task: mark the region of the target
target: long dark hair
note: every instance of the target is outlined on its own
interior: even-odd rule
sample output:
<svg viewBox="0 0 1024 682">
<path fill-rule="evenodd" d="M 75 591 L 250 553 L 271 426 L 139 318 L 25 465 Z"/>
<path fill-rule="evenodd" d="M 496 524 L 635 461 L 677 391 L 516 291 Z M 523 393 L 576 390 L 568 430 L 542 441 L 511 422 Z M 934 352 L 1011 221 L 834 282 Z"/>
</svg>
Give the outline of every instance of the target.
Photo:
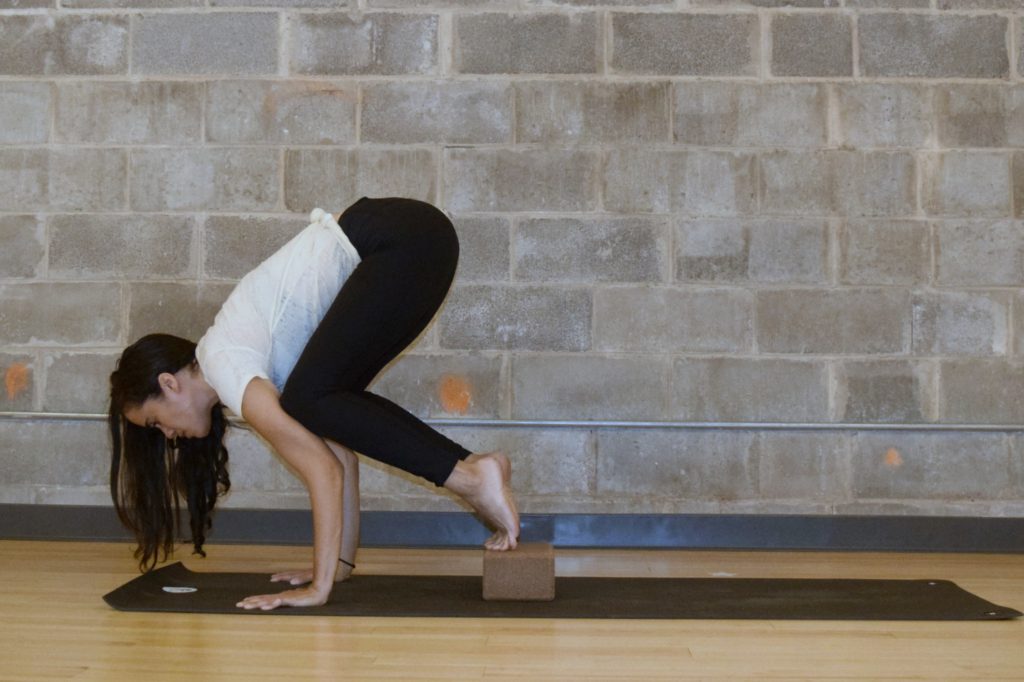
<svg viewBox="0 0 1024 682">
<path fill-rule="evenodd" d="M 123 413 L 126 408 L 140 406 L 148 399 L 163 395 L 157 379 L 162 372 L 175 373 L 185 367 L 194 368 L 196 344 L 186 339 L 166 334 L 149 334 L 124 350 L 110 379 L 111 390 L 108 422 L 112 443 L 110 483 L 113 502 L 121 522 L 135 534 L 138 545 L 134 554 L 141 572 L 148 571 L 170 554 L 180 527 L 179 494 L 187 500 L 194 551 L 204 557 L 205 532 L 212 527 L 211 513 L 218 497 L 231 489 L 227 470 L 228 452 L 223 443 L 227 422 L 221 402 L 212 408 L 210 433 L 204 438 L 176 438 L 172 444 L 158 428 L 141 427 L 128 421 Z M 164 558 L 157 558 L 162 548 Z"/>
</svg>

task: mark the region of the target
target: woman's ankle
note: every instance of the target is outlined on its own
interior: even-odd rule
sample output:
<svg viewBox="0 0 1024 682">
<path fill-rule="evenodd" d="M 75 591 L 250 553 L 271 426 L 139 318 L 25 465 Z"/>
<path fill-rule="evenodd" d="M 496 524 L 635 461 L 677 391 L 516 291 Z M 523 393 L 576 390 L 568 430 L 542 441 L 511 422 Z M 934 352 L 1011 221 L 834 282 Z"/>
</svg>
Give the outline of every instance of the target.
<svg viewBox="0 0 1024 682">
<path fill-rule="evenodd" d="M 445 481 L 443 487 L 460 496 L 464 496 L 474 490 L 478 485 L 479 477 L 477 473 L 475 464 L 468 460 L 459 460 Z"/>
</svg>

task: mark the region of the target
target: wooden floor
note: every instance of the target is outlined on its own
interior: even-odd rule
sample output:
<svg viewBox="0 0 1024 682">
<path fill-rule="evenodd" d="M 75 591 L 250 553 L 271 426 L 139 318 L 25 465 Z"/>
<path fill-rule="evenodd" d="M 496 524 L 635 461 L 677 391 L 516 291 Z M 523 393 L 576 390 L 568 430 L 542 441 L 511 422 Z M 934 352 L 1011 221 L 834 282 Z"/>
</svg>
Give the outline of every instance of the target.
<svg viewBox="0 0 1024 682">
<path fill-rule="evenodd" d="M 118 612 L 108 607 L 100 596 L 136 576 L 129 544 L 68 542 L 0 541 L 0 680 L 276 680 L 309 679 L 473 680 L 478 679 L 570 680 L 889 680 L 1024 680 L 1024 619 L 995 622 L 908 622 L 682 620 L 678 621 L 420 618 L 272 617 L 245 613 L 209 615 Z M 731 577 L 939 578 L 952 580 L 985 599 L 1020 610 L 1024 607 L 1024 555 L 556 550 L 557 575 Z M 411 550 L 366 548 L 359 550 L 357 573 L 481 574 L 482 550 Z M 181 551 L 175 558 L 194 571 L 271 571 L 303 566 L 312 556 L 309 547 L 207 545 L 208 559 Z"/>
</svg>

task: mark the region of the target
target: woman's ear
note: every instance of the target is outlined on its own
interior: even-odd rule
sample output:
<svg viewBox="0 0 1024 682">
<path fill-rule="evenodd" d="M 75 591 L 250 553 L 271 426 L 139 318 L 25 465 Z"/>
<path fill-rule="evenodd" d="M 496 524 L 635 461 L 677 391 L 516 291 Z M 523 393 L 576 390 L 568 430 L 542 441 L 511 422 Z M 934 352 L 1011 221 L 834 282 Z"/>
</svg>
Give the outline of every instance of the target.
<svg viewBox="0 0 1024 682">
<path fill-rule="evenodd" d="M 158 383 L 163 393 L 172 392 L 177 392 L 179 389 L 179 383 L 177 377 L 173 374 L 166 372 L 164 372 L 158 375 Z"/>
</svg>

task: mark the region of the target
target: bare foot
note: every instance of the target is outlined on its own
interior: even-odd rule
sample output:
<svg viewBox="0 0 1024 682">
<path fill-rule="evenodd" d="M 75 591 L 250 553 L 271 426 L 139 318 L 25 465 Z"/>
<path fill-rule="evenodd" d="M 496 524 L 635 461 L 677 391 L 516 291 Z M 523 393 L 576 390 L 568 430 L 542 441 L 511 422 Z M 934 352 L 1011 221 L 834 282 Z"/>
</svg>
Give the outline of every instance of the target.
<svg viewBox="0 0 1024 682">
<path fill-rule="evenodd" d="M 508 483 L 511 477 L 511 465 L 505 453 L 497 452 L 482 454 L 473 454 L 457 464 L 444 486 L 461 496 L 497 530 L 485 544 L 488 549 L 508 550 L 517 547 L 520 527 L 518 512 Z"/>
<path fill-rule="evenodd" d="M 485 548 L 491 550 L 503 551 L 514 548 L 516 545 L 512 544 L 508 533 L 503 530 L 498 530 L 484 543 Z"/>
<path fill-rule="evenodd" d="M 485 454 L 473 454 L 467 457 L 467 461 L 477 461 L 492 458 L 496 459 L 500 465 L 502 474 L 502 492 L 514 518 L 514 536 L 511 540 L 512 547 L 516 546 L 519 535 L 519 515 L 510 484 L 511 478 L 511 463 L 507 456 L 501 451 Z M 501 536 L 505 535 L 505 542 L 508 543 L 511 530 L 502 524 L 495 523 L 499 530 L 485 543 L 501 543 Z"/>
</svg>

